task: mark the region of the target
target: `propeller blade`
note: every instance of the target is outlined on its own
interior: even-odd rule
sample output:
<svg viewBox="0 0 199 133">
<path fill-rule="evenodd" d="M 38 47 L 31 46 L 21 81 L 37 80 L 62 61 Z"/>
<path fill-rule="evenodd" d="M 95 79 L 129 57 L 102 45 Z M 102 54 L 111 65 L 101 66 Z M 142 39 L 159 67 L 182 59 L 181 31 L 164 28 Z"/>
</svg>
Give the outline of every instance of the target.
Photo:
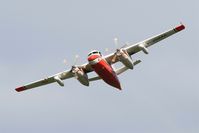
<svg viewBox="0 0 199 133">
<path fill-rule="evenodd" d="M 66 59 L 64 59 L 63 62 L 64 65 L 68 65 L 66 64 L 68 63 Z"/>
<path fill-rule="evenodd" d="M 118 38 L 114 38 L 114 41 L 116 49 L 118 48 L 119 44 L 119 39 Z"/>
<path fill-rule="evenodd" d="M 75 57 L 73 65 L 74 67 L 76 65 L 79 58 L 79 55 L 75 55 Z"/>
<path fill-rule="evenodd" d="M 117 57 L 117 55 L 115 54 L 112 59 L 111 62 L 115 62 Z"/>
<path fill-rule="evenodd" d="M 127 42 L 120 48 L 124 48 L 127 47 L 129 43 Z"/>
<path fill-rule="evenodd" d="M 109 49 L 107 48 L 105 48 L 105 52 L 109 52 Z"/>
<path fill-rule="evenodd" d="M 75 58 L 79 58 L 79 55 L 75 55 Z"/>
</svg>

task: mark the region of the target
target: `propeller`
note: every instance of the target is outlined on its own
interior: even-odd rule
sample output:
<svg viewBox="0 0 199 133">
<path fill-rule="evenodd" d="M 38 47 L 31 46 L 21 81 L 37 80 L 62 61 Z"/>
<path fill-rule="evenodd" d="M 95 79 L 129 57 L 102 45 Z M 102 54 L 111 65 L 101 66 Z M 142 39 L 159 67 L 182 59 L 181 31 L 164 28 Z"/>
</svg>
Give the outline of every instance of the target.
<svg viewBox="0 0 199 133">
<path fill-rule="evenodd" d="M 116 37 L 112 40 L 114 41 L 116 51 L 118 51 L 118 50 L 123 48 L 127 46 L 128 46 L 128 42 L 126 42 L 123 46 L 119 48 L 119 46 L 122 44 L 118 41 L 120 40 Z M 110 50 L 109 48 L 105 48 L 105 52 L 109 52 Z M 112 51 L 113 50 L 111 50 L 111 51 Z"/>
<path fill-rule="evenodd" d="M 119 44 L 119 40 L 116 36 L 113 40 L 114 42 L 115 49 L 118 49 Z M 105 52 L 113 51 L 111 50 L 113 49 L 106 48 L 105 47 Z"/>
<path fill-rule="evenodd" d="M 78 73 L 79 69 L 76 65 L 78 61 L 79 57 L 80 56 L 76 54 L 72 65 L 71 70 L 72 73 L 77 80 L 78 76 L 77 78 L 77 71 Z M 66 65 L 68 65 L 68 61 L 65 59 L 64 58 L 63 63 Z"/>
<path fill-rule="evenodd" d="M 75 57 L 73 65 L 74 66 L 77 64 L 79 57 L 80 56 L 76 54 Z"/>
<path fill-rule="evenodd" d="M 119 45 L 120 45 L 119 40 L 116 36 L 114 39 L 115 48 L 117 49 Z"/>
<path fill-rule="evenodd" d="M 66 64 L 68 63 L 66 59 L 64 59 L 63 62 L 64 65 L 68 65 Z"/>
<path fill-rule="evenodd" d="M 74 62 L 72 66 L 71 71 L 76 79 L 78 79 L 78 78 L 77 74 L 80 69 L 78 66 L 75 65 L 77 64 L 79 57 L 80 56 L 76 54 L 75 57 Z"/>
<path fill-rule="evenodd" d="M 105 52 L 109 52 L 109 48 L 105 48 Z"/>
<path fill-rule="evenodd" d="M 115 48 L 117 49 L 121 49 L 126 47 L 127 45 L 128 47 L 128 42 L 125 43 L 122 47 L 118 48 L 121 44 L 119 43 L 119 39 L 118 38 L 114 38 Z"/>
<path fill-rule="evenodd" d="M 73 76 L 75 79 L 76 79 L 82 84 L 86 86 L 89 86 L 89 82 L 88 77 L 86 73 L 84 71 L 80 66 L 76 65 L 78 61 L 79 57 L 79 55 L 75 55 L 74 61 L 72 66 L 70 72 Z M 67 62 L 67 60 L 62 61 L 66 64 Z"/>
<path fill-rule="evenodd" d="M 115 48 L 116 46 L 116 53 L 115 51 L 114 55 L 112 59 L 112 62 L 115 62 L 118 56 L 122 56 L 120 55 L 124 52 L 123 48 L 125 48 L 128 44 L 129 43 L 125 43 L 122 47 L 118 48 L 119 44 L 120 46 L 119 39 L 118 38 L 114 38 Z"/>
<path fill-rule="evenodd" d="M 74 62 L 73 60 L 73 65 L 71 66 L 75 66 L 77 64 L 79 57 L 79 55 L 75 55 Z M 63 64 L 68 65 L 68 63 L 67 59 L 64 59 L 63 62 Z"/>
</svg>

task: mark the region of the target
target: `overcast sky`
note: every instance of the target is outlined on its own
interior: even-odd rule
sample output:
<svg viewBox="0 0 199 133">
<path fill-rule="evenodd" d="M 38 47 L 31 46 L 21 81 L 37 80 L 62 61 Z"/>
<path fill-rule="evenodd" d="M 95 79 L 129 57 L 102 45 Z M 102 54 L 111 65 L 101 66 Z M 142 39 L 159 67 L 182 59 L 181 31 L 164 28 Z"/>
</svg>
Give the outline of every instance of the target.
<svg viewBox="0 0 199 133">
<path fill-rule="evenodd" d="M 5 133 L 84 133 L 133 133 L 199 133 L 199 80 L 199 29 L 198 0 L 166 0 L 162 1 L 158 0 L 100 0 L 96 1 L 92 0 L 13 0 L 1 0 L 0 5 L 0 84 L 0 132 Z M 80 57 L 78 64 L 86 63 L 87 54 L 92 50 L 96 49 L 107 55 L 104 48 L 109 48 L 110 52 L 114 52 L 115 47 L 113 41 L 113 37 L 118 37 L 122 43 L 127 42 L 136 42 L 140 41 L 174 27 L 182 22 L 185 24 L 187 29 L 165 40 L 160 42 L 149 48 L 150 55 L 146 55 L 142 52 L 133 56 L 132 59 L 140 59 L 143 61 L 133 69 L 119 76 L 123 90 L 119 91 L 101 81 L 91 83 L 89 87 L 82 86 L 79 82 L 74 79 L 65 80 L 65 87 L 60 87 L 57 83 L 19 93 L 15 92 L 14 88 L 70 68 L 77 53 Z M 68 65 L 63 64 L 63 59 L 67 59 Z"/>
</svg>

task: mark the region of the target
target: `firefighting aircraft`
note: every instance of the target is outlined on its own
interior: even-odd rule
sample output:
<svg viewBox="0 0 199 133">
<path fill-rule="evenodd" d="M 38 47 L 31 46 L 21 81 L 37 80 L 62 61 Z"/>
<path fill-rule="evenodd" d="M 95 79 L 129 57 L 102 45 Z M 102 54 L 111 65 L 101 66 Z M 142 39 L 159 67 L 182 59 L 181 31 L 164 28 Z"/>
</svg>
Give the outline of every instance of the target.
<svg viewBox="0 0 199 133">
<path fill-rule="evenodd" d="M 131 55 L 135 54 L 141 51 L 142 51 L 146 54 L 148 54 L 149 53 L 147 48 L 152 45 L 174 34 L 179 32 L 184 29 L 186 27 L 182 24 L 174 28 L 145 40 L 134 44 L 129 43 L 128 45 L 118 49 L 117 48 L 115 52 L 108 55 L 104 56 L 98 51 L 97 50 L 91 51 L 88 55 L 88 63 L 86 63 L 82 65 L 73 65 L 71 69 L 67 70 L 46 78 L 33 82 L 15 89 L 18 93 L 19 92 L 37 87 L 48 84 L 56 82 L 61 86 L 65 86 L 63 80 L 74 77 L 82 84 L 86 86 L 89 86 L 89 82 L 102 79 L 103 81 L 112 86 L 120 90 L 122 89 L 117 75 L 118 75 L 124 72 L 129 69 L 133 69 L 135 65 L 139 64 L 142 61 L 138 60 L 132 60 Z M 121 62 L 123 64 L 121 68 L 115 69 L 111 65 L 117 62 Z M 92 72 L 94 71 L 98 74 L 96 75 L 98 76 L 89 78 L 87 74 L 88 73 Z M 115 39 L 115 43 L 117 43 L 117 39 Z"/>
</svg>

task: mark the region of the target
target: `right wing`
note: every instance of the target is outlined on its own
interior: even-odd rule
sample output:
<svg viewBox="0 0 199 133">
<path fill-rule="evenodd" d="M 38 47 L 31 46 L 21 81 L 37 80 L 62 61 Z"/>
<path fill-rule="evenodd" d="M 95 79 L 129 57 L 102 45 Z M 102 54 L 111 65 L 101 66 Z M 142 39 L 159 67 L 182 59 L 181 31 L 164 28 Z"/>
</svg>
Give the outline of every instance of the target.
<svg viewBox="0 0 199 133">
<path fill-rule="evenodd" d="M 46 78 L 33 82 L 17 88 L 15 90 L 18 92 L 23 91 L 29 89 L 30 89 L 41 86 L 52 83 L 57 82 L 62 86 L 63 86 L 63 83 L 61 83 L 61 79 L 62 80 L 73 77 L 73 75 L 71 71 L 72 70 L 68 70 L 63 72 L 62 72 Z"/>
<path fill-rule="evenodd" d="M 23 86 L 21 86 L 15 89 L 18 93 L 19 92 L 30 89 L 41 86 L 56 82 L 61 86 L 64 86 L 64 84 L 62 80 L 63 80 L 74 77 L 74 75 L 71 70 L 67 70 L 62 72 L 61 72 L 49 77 L 47 77 L 43 79 L 33 82 L 30 83 Z M 83 69 L 85 73 L 88 73 L 93 71 L 90 65 L 88 64 L 90 63 L 86 63 L 80 66 L 76 66 Z"/>
<path fill-rule="evenodd" d="M 167 38 L 172 35 L 181 31 L 185 29 L 185 26 L 182 24 L 174 28 L 162 33 L 147 39 L 143 41 L 139 42 L 135 44 L 131 43 L 127 45 L 130 45 L 123 48 L 124 49 L 125 49 L 129 55 L 132 55 L 141 51 L 142 51 L 147 54 L 148 54 L 148 49 L 146 48 L 162 40 Z M 111 64 L 115 63 L 119 61 L 120 60 L 116 59 L 113 62 L 113 58 L 115 54 L 115 53 L 112 53 L 106 56 L 104 56 L 104 57 L 109 64 Z"/>
</svg>

